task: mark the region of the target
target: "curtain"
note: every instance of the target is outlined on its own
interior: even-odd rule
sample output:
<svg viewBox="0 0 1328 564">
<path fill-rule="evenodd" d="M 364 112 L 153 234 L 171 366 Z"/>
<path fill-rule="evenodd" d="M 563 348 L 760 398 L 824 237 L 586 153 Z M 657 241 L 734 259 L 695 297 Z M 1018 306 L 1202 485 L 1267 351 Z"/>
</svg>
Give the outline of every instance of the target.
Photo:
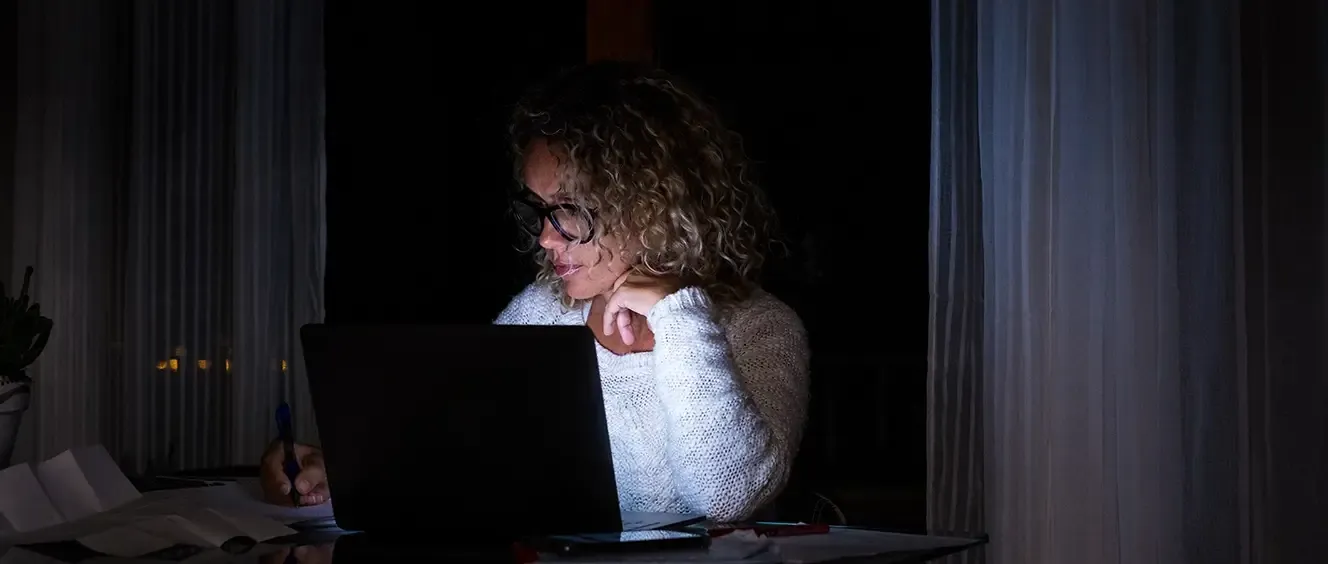
<svg viewBox="0 0 1328 564">
<path fill-rule="evenodd" d="M 7 288 L 21 282 L 25 266 L 36 267 L 31 293 L 57 327 L 40 360 L 28 372 L 35 382 L 28 412 L 24 414 L 13 462 L 18 463 L 35 455 L 57 455 L 60 447 L 99 442 L 104 423 L 113 416 L 110 398 L 116 318 L 108 309 L 117 292 L 115 268 L 115 202 L 113 186 L 117 173 L 118 134 L 117 97 L 110 85 L 116 81 L 113 69 L 117 58 L 115 16 L 111 3 L 92 3 L 23 1 L 17 4 L 16 112 L 14 169 L 12 273 L 5 273 Z"/>
<path fill-rule="evenodd" d="M 976 98 L 954 94 L 974 92 L 977 84 L 975 42 L 958 40 L 975 34 L 975 14 L 952 2 L 932 2 L 932 41 L 931 152 L 942 157 L 931 159 L 930 239 L 929 276 L 931 290 L 929 320 L 926 445 L 927 460 L 926 527 L 930 533 L 968 535 L 984 531 L 982 452 L 983 421 L 979 416 L 982 397 L 983 265 L 981 239 L 982 219 Z M 953 561 L 981 562 L 980 552 L 949 557 Z"/>
<path fill-rule="evenodd" d="M 1312 562 L 1328 550 L 1327 384 L 1328 266 L 1324 158 L 1325 69 L 1322 3 L 1191 2 L 1183 0 L 1091 2 L 1044 0 L 933 0 L 932 339 L 929 385 L 929 525 L 935 529 L 978 527 L 992 537 L 985 553 L 966 557 L 1002 563 L 1047 562 Z"/>
<path fill-rule="evenodd" d="M 282 399 L 293 403 L 299 440 L 317 442 L 298 351 L 298 326 L 321 319 L 324 231 L 322 3 L 315 0 L 151 0 L 88 3 L 74 0 L 19 0 L 18 123 L 16 129 L 13 277 L 27 264 L 36 266 L 33 294 L 56 324 L 48 349 L 30 373 L 34 380 L 33 403 L 22 424 L 16 461 L 43 459 L 75 445 L 103 443 L 131 472 L 253 463 L 275 433 L 274 408 Z"/>
</svg>

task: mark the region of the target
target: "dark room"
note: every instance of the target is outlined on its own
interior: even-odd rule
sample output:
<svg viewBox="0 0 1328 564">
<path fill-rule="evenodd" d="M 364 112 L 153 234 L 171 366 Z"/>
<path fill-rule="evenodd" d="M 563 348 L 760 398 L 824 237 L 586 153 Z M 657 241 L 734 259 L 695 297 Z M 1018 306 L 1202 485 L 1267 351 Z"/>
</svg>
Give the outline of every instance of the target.
<svg viewBox="0 0 1328 564">
<path fill-rule="evenodd" d="M 881 3 L 733 0 L 560 0 L 464 4 L 335 0 L 0 0 L 0 135 L 0 564 L 64 562 L 741 562 L 1307 564 L 1328 558 L 1328 66 L 1328 1 L 1184 0 L 939 0 Z"/>
</svg>

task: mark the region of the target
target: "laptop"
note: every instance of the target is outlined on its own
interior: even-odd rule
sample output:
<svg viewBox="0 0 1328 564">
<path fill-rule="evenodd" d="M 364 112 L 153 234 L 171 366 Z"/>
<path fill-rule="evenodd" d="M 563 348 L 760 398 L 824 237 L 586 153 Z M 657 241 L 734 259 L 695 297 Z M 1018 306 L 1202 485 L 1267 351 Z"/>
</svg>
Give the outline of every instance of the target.
<svg viewBox="0 0 1328 564">
<path fill-rule="evenodd" d="M 338 528 L 376 534 L 439 534 L 482 541 L 502 541 L 529 536 L 635 530 L 683 525 L 703 520 L 703 516 L 620 512 L 593 335 L 585 326 L 433 325 L 371 325 L 309 324 L 300 329 L 305 362 Z"/>
</svg>

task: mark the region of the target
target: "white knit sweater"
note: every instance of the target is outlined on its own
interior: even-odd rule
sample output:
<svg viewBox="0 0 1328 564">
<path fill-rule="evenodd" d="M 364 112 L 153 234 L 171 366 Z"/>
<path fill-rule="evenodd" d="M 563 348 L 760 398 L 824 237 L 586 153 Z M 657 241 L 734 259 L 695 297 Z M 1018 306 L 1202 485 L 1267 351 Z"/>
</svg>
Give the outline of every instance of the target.
<svg viewBox="0 0 1328 564">
<path fill-rule="evenodd" d="M 792 309 L 768 293 L 759 292 L 718 319 L 705 292 L 697 288 L 685 288 L 661 300 L 646 317 L 655 338 L 654 351 L 619 356 L 597 344 L 598 360 L 621 509 L 628 511 L 654 511 L 704 514 L 717 521 L 741 521 L 774 498 L 786 483 L 802 432 L 808 399 L 808 348 L 804 327 Z M 533 284 L 515 297 L 494 323 L 510 325 L 585 325 L 590 306 L 566 310 L 549 287 Z"/>
</svg>

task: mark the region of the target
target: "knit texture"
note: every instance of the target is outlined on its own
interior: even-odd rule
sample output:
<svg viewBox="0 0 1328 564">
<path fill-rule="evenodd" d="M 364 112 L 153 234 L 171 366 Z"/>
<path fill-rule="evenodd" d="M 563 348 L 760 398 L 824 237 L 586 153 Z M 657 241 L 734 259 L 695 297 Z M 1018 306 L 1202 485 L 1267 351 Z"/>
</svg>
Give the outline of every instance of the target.
<svg viewBox="0 0 1328 564">
<path fill-rule="evenodd" d="M 621 510 L 704 514 L 717 521 L 743 520 L 769 502 L 784 488 L 801 437 L 808 400 L 808 347 L 804 327 L 792 309 L 768 293 L 759 292 L 718 318 L 707 295 L 700 288 L 685 288 L 662 299 L 646 316 L 655 337 L 654 351 L 619 356 L 597 344 L 596 348 Z M 549 287 L 532 284 L 513 299 L 494 323 L 508 325 L 585 325 L 590 305 L 567 311 Z"/>
</svg>

